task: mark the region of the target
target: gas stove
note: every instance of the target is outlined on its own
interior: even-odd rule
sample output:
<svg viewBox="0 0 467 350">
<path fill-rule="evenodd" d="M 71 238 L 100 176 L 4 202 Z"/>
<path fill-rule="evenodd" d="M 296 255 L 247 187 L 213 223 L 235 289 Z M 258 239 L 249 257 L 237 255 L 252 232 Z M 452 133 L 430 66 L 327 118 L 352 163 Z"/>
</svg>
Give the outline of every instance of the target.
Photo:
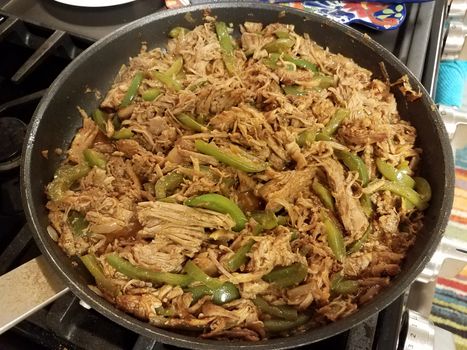
<svg viewBox="0 0 467 350">
<path fill-rule="evenodd" d="M 163 10 L 161 1 L 143 0 L 110 8 L 89 9 L 73 7 L 46 0 L 0 0 L 0 105 L 0 235 L 0 276 L 34 258 L 41 264 L 45 264 L 27 226 L 21 202 L 19 172 L 22 142 L 27 125 L 37 104 L 47 88 L 67 64 L 98 39 L 124 24 L 158 10 Z M 137 334 L 114 323 L 91 309 L 70 292 L 64 292 L 62 296 L 37 311 L 0 336 L 0 349 L 131 349 L 135 350 L 176 349 Z M 355 27 L 369 35 L 395 54 L 417 75 L 429 92 L 433 94 L 436 80 L 446 8 L 444 0 L 419 4 L 408 5 L 408 16 L 404 24 L 396 31 L 376 32 L 364 27 Z M 402 295 L 387 308 L 348 331 L 306 347 L 306 349 L 376 349 L 381 350 L 403 348 L 407 330 L 401 332 L 406 296 Z M 204 2 L 200 0 L 192 0 L 192 4 Z"/>
</svg>

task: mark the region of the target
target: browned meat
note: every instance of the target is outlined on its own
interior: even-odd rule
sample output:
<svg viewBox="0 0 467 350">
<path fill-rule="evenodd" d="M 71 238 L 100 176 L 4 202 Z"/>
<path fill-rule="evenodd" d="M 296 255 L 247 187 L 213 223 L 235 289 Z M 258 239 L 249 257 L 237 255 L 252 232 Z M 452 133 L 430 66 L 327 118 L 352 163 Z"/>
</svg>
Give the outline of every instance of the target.
<svg viewBox="0 0 467 350">
<path fill-rule="evenodd" d="M 131 295 L 123 294 L 116 297 L 116 303 L 118 307 L 129 313 L 133 314 L 137 317 L 141 319 L 148 320 L 157 315 L 155 309 L 162 306 L 162 302 L 155 296 L 150 294 L 136 295 Z"/>
<path fill-rule="evenodd" d="M 264 38 L 261 34 L 246 32 L 242 34 L 241 39 L 242 46 L 246 51 L 248 53 L 254 54 L 255 52 L 259 50 L 263 47 L 265 42 Z"/>
<path fill-rule="evenodd" d="M 263 29 L 263 25 L 262 23 L 254 22 L 245 22 L 243 25 L 243 26 L 247 32 L 253 33 L 257 33 L 261 31 Z"/>
<path fill-rule="evenodd" d="M 305 262 L 304 257 L 297 253 L 292 251 L 290 244 L 290 233 L 288 234 L 282 233 L 280 229 L 276 230 L 277 236 L 271 235 L 261 237 L 253 247 L 250 253 L 251 260 L 248 266 L 249 271 L 256 272 L 261 272 L 265 274 L 271 271 L 276 266 L 287 266 L 292 264 L 295 262 Z"/>
<path fill-rule="evenodd" d="M 201 337 L 206 339 L 213 338 L 222 339 L 226 338 L 227 339 L 241 339 L 247 341 L 257 341 L 261 339 L 260 335 L 256 332 L 250 329 L 235 327 L 231 329 L 218 332 L 214 332 L 214 331 L 207 333 L 202 334 Z"/>
<path fill-rule="evenodd" d="M 77 133 L 73 140 L 69 150 L 68 151 L 68 156 L 71 161 L 78 163 L 83 160 L 83 151 L 88 148 L 91 148 L 95 138 L 99 131 L 97 125 L 88 117 L 85 114 L 83 117 L 83 125 L 81 129 Z M 81 110 L 83 114 L 85 112 Z"/>
<path fill-rule="evenodd" d="M 313 177 L 315 173 L 315 168 L 307 168 L 303 170 L 286 171 L 275 174 L 271 180 L 270 180 L 264 185 L 259 188 L 259 192 L 261 195 L 267 202 L 266 209 L 276 210 L 282 206 L 287 206 L 287 204 L 293 203 L 297 198 L 298 194 L 311 185 Z"/>
<path fill-rule="evenodd" d="M 358 253 L 357 256 L 348 257 L 344 262 L 343 267 L 343 271 L 345 275 L 350 276 L 357 276 L 361 274 L 364 270 L 368 268 L 373 259 L 373 253 L 363 253 L 365 254 Z"/>
<path fill-rule="evenodd" d="M 349 315 L 353 313 L 357 310 L 357 305 L 353 302 L 341 299 L 335 299 L 328 304 L 318 309 L 318 313 L 323 315 L 327 318 L 332 321 L 342 318 Z"/>
<path fill-rule="evenodd" d="M 315 325 L 323 325 L 351 314 L 392 282 L 423 225 L 423 211 L 409 207 L 401 197 L 382 188 L 385 182 L 374 162 L 380 157 L 396 167 L 408 163 L 410 177 L 418 173 L 422 150 L 416 148 L 417 132 L 409 122 L 401 120 L 390 83 L 372 78 L 372 73 L 348 58 L 319 46 L 307 35 L 295 34 L 293 25 L 274 23 L 266 25 L 250 22 L 240 25 L 240 35 L 233 40 L 233 55 L 227 59 L 221 48 L 213 16 L 206 12 L 206 22 L 170 39 L 163 48 L 148 49 L 150 42 L 142 45 L 140 52 L 121 68 L 100 105 L 109 115 L 104 134 L 80 108 L 83 122 L 69 149 L 62 169 L 84 162 L 83 151 L 89 148 L 102 154 L 104 163 L 92 167 L 87 174 L 73 182 L 57 180 L 47 186 L 46 191 L 63 185 L 61 198 L 48 194 L 49 234 L 68 255 L 94 254 L 99 262 L 102 272 L 118 290 L 118 297 L 111 297 L 101 284 L 89 288 L 123 310 L 155 326 L 209 339 L 259 341 L 267 338 L 303 332 Z M 154 283 L 126 275 L 128 271 L 111 265 L 106 257 L 112 252 L 135 266 L 156 273 L 188 274 L 187 261 L 191 261 L 209 276 L 209 281 L 226 289 L 238 289 L 238 299 L 216 305 L 219 291 L 213 290 L 199 297 L 188 289 L 207 282 L 196 281 L 187 286 Z M 287 305 L 312 318 L 306 326 L 275 334 L 266 332 L 265 322 L 272 317 L 258 308 L 254 302 L 259 296 L 272 305 Z M 323 215 L 331 216 L 342 229 L 346 249 L 363 235 L 370 224 L 373 230 L 363 246 L 340 261 L 323 225 Z M 330 141 L 311 142 L 301 146 L 299 135 L 305 130 L 320 133 L 338 109 L 346 109 L 349 113 Z M 336 157 L 337 150 L 350 151 L 361 156 L 368 169 L 369 185 L 362 186 L 355 171 L 348 171 Z M 360 283 L 357 291 L 343 295 L 331 292 L 331 281 L 337 274 Z M 227 198 L 205 205 L 216 210 L 189 207 L 187 199 L 204 194 L 220 194 Z M 299 273 L 289 274 L 290 284 L 284 287 L 264 276 L 279 269 L 295 269 L 294 264 L 303 265 Z M 119 107 L 137 71 L 145 73 L 135 97 L 124 109 Z M 329 189 L 335 201 L 335 209 L 330 209 L 312 184 L 317 180 Z M 279 39 L 291 40 L 292 47 L 277 55 L 264 46 Z M 309 61 L 319 67 L 319 74 L 291 63 L 289 56 Z M 404 77 L 395 83 L 410 99 L 418 97 Z M 177 83 L 167 85 L 156 78 L 156 73 L 176 69 L 172 77 Z M 236 156 L 214 154 L 201 148 L 199 140 L 217 145 L 221 152 L 232 153 Z M 360 203 L 362 194 L 368 195 L 374 208 L 368 219 Z M 133 132 L 126 139 L 115 137 L 116 119 L 117 115 L 122 127 Z M 334 84 L 324 89 L 317 86 L 316 74 L 327 76 Z M 307 92 L 301 96 L 287 95 L 285 85 L 302 87 Z M 249 161 L 265 167 L 256 172 L 242 171 Z M 152 100 L 145 93 L 155 88 L 161 93 Z M 168 197 L 161 198 L 160 184 L 165 184 Z M 227 22 L 227 31 L 237 35 L 238 31 Z M 180 114 L 184 113 L 203 126 L 196 124 Z"/>
<path fill-rule="evenodd" d="M 328 181 L 331 187 L 332 193 L 336 201 L 336 205 L 343 224 L 345 228 L 353 237 L 358 238 L 362 235 L 368 226 L 368 221 L 364 213 L 358 200 L 353 195 L 351 187 L 345 181 L 343 167 L 336 161 L 329 158 L 322 162 L 323 169 L 326 173 L 328 177 Z"/>
<path fill-rule="evenodd" d="M 136 244 L 132 247 L 132 251 L 134 259 L 137 264 L 151 269 L 157 271 L 171 272 L 176 271 L 180 271 L 180 266 L 182 265 L 186 258 L 183 252 L 183 248 L 170 242 L 168 239 L 158 239 L 149 244 L 142 243 Z"/>
<path fill-rule="evenodd" d="M 361 118 L 344 124 L 339 128 L 338 133 L 344 140 L 350 144 L 363 145 L 381 142 L 391 139 L 394 135 L 394 128 L 389 124 L 375 124 L 374 120 Z"/>
</svg>

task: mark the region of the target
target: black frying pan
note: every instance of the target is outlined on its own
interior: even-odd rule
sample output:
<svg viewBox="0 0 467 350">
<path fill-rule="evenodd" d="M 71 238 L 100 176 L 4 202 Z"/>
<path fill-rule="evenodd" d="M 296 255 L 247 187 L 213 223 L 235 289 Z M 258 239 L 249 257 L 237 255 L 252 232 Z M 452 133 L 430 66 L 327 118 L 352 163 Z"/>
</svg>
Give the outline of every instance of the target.
<svg viewBox="0 0 467 350">
<path fill-rule="evenodd" d="M 221 346 L 225 349 L 268 349 L 291 348 L 320 340 L 347 330 L 384 308 L 403 293 L 421 271 L 434 252 L 443 234 L 447 222 L 453 199 L 453 161 L 449 141 L 443 124 L 434 104 L 423 87 L 401 62 L 381 46 L 357 31 L 319 16 L 281 7 L 255 3 L 219 3 L 156 13 L 125 26 L 93 45 L 70 64 L 54 82 L 38 107 L 30 124 L 23 152 L 22 173 L 22 191 L 24 206 L 37 243 L 58 275 L 62 277 L 74 293 L 96 310 L 112 320 L 136 332 L 162 342 L 183 347 L 213 349 Z M 422 162 L 422 175 L 428 179 L 432 187 L 433 196 L 425 217 L 424 226 L 403 265 L 401 273 L 393 280 L 391 285 L 349 317 L 293 337 L 268 340 L 254 343 L 204 340 L 157 328 L 126 314 L 92 292 L 86 285 L 93 281 L 82 265 L 75 266 L 50 237 L 46 229 L 48 223 L 45 201 L 44 189 L 62 160 L 51 151 L 58 147 L 67 149 L 81 121 L 76 109 L 77 104 L 89 112 L 99 105 L 93 93 L 84 93 L 86 87 L 95 88 L 103 92 L 108 90 L 120 66 L 138 53 L 141 41 L 147 41 L 151 47 L 165 46 L 167 39 L 167 32 L 175 26 L 192 27 L 202 22 L 203 10 L 207 7 L 221 20 L 237 25 L 247 20 L 267 23 L 278 22 L 294 24 L 298 33 L 307 33 L 320 45 L 352 58 L 360 65 L 374 72 L 376 77 L 383 79 L 379 64 L 384 61 L 391 82 L 407 74 L 413 87 L 423 93 L 422 98 L 410 103 L 394 88 L 400 114 L 418 129 L 418 145 L 423 149 Z M 41 150 L 51 150 L 48 160 L 41 156 Z M 187 22 L 187 13 L 191 13 L 194 23 Z"/>
</svg>

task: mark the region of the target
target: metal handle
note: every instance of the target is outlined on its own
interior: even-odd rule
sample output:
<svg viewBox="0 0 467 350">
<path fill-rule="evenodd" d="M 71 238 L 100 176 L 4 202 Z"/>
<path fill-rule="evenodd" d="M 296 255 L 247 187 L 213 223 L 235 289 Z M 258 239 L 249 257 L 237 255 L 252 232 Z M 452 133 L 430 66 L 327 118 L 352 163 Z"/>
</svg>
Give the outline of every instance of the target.
<svg viewBox="0 0 467 350">
<path fill-rule="evenodd" d="M 449 19 L 454 19 L 463 20 L 467 11 L 467 0 L 452 0 L 452 1 L 449 8 Z"/>
<path fill-rule="evenodd" d="M 425 283 L 431 282 L 435 280 L 439 273 L 443 262 L 447 259 L 453 259 L 461 261 L 467 263 L 467 245 L 465 242 L 450 238 L 446 237 L 443 237 L 440 244 L 437 249 L 429 263 L 426 266 L 422 272 L 417 278 L 417 282 L 418 281 Z"/>
<path fill-rule="evenodd" d="M 455 350 L 455 345 L 453 337 L 451 333 L 434 325 L 432 321 L 424 317 L 419 313 L 412 310 L 408 310 L 403 314 L 401 334 L 399 335 L 398 350 Z"/>
<path fill-rule="evenodd" d="M 55 274 L 45 260 L 42 255 L 32 260 L 1 276 L 0 277 L 0 334 L 4 332 L 27 317 L 56 299 L 60 296 L 66 293 L 69 289 Z"/>
<path fill-rule="evenodd" d="M 467 26 L 462 23 L 464 22 L 453 20 L 449 24 L 448 32 L 447 33 L 443 51 L 442 58 L 445 59 L 457 59 L 463 47 L 467 33 Z"/>
<path fill-rule="evenodd" d="M 461 111 L 456 108 L 443 105 L 439 105 L 439 111 L 441 115 L 450 139 L 452 139 L 459 125 L 467 125 L 467 113 Z"/>
<path fill-rule="evenodd" d="M 425 318 L 417 312 L 408 309 L 403 315 L 401 332 L 399 338 L 399 343 L 398 350 L 433 350 L 434 346 L 435 328 L 433 322 Z"/>
</svg>

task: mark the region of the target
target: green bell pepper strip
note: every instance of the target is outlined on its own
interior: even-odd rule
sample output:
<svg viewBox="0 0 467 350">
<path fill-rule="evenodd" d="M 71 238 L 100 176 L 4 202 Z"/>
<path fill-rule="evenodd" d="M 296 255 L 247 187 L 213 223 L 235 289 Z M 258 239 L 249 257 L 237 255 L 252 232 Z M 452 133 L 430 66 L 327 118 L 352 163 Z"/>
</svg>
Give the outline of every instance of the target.
<svg viewBox="0 0 467 350">
<path fill-rule="evenodd" d="M 337 130 L 345 118 L 346 118 L 350 115 L 350 111 L 347 109 L 339 108 L 331 118 L 324 128 L 320 132 L 326 135 L 331 136 L 337 131 Z"/>
<path fill-rule="evenodd" d="M 369 179 L 368 171 L 366 166 L 362 159 L 358 156 L 348 151 L 339 150 L 335 150 L 334 152 L 338 159 L 342 161 L 346 166 L 349 170 L 358 172 L 361 181 L 363 186 L 367 186 Z"/>
<path fill-rule="evenodd" d="M 303 314 L 299 314 L 296 320 L 290 321 L 292 320 L 277 319 L 263 320 L 265 331 L 272 333 L 276 333 L 288 331 L 294 329 L 307 323 L 310 318 L 309 316 Z"/>
<path fill-rule="evenodd" d="M 432 194 L 431 187 L 429 183 L 425 178 L 421 177 L 414 177 L 415 185 L 414 189 L 417 191 L 421 198 L 421 200 L 426 202 L 430 201 Z"/>
<path fill-rule="evenodd" d="M 373 208 L 372 203 L 368 194 L 364 193 L 360 198 L 360 204 L 362 207 L 362 209 L 365 214 L 368 218 L 372 217 L 373 213 Z"/>
<path fill-rule="evenodd" d="M 286 305 L 276 306 L 269 304 L 266 300 L 259 296 L 257 296 L 253 301 L 253 302 L 261 312 L 283 319 L 291 321 L 297 320 L 298 316 L 298 313 L 296 309 L 292 307 Z"/>
<path fill-rule="evenodd" d="M 161 93 L 161 90 L 158 88 L 151 88 L 146 90 L 142 93 L 142 97 L 144 101 L 152 101 L 156 99 Z"/>
<path fill-rule="evenodd" d="M 186 28 L 179 26 L 173 28 L 169 31 L 168 36 L 172 38 L 178 38 L 179 36 L 183 36 L 190 31 Z"/>
<path fill-rule="evenodd" d="M 170 67 L 167 71 L 163 72 L 157 71 L 152 72 L 153 77 L 161 82 L 165 85 L 170 89 L 176 91 L 180 91 L 183 87 L 179 81 L 175 79 L 175 76 L 181 72 L 183 67 L 183 57 L 178 57 Z"/>
<path fill-rule="evenodd" d="M 284 30 L 277 30 L 273 33 L 275 34 L 277 38 L 286 39 L 286 38 L 290 38 L 290 33 L 288 31 Z"/>
<path fill-rule="evenodd" d="M 88 174 L 91 168 L 84 162 L 71 167 L 62 167 L 57 170 L 56 175 L 53 180 L 50 184 L 48 188 L 48 194 L 53 201 L 59 201 L 75 182 Z"/>
<path fill-rule="evenodd" d="M 184 113 L 179 113 L 176 117 L 179 122 L 186 128 L 197 132 L 205 132 L 208 130 L 207 127 L 201 124 L 194 119 L 188 115 Z"/>
<path fill-rule="evenodd" d="M 203 297 L 207 295 L 211 295 L 214 303 L 219 305 L 241 298 L 237 287 L 230 282 L 226 282 L 218 288 L 213 290 L 208 287 L 204 285 L 197 286 L 188 288 L 187 291 L 192 293 L 192 304 L 196 302 Z"/>
<path fill-rule="evenodd" d="M 299 234 L 298 231 L 293 230 L 290 238 L 290 242 L 291 242 L 299 238 Z"/>
<path fill-rule="evenodd" d="M 280 53 L 285 52 L 294 46 L 295 42 L 292 39 L 288 38 L 279 38 L 265 45 L 264 45 L 263 49 L 270 53 Z"/>
<path fill-rule="evenodd" d="M 207 295 L 212 295 L 212 290 L 206 286 L 204 285 L 198 285 L 200 286 L 196 286 L 188 288 L 187 291 L 188 292 L 192 293 L 192 304 L 195 303 L 204 296 Z"/>
<path fill-rule="evenodd" d="M 126 93 L 123 98 L 119 106 L 119 110 L 121 108 L 127 107 L 133 100 L 137 94 L 140 85 L 144 77 L 143 73 L 139 71 L 135 73 L 135 74 Z"/>
<path fill-rule="evenodd" d="M 233 283 L 229 282 L 224 282 L 221 287 L 217 288 L 212 291 L 212 301 L 216 304 L 220 305 L 240 298 L 241 297 L 238 289 Z"/>
<path fill-rule="evenodd" d="M 277 53 L 271 53 L 268 58 L 264 58 L 262 61 L 266 66 L 272 69 L 274 69 L 278 68 L 278 67 L 277 63 L 281 55 Z"/>
<path fill-rule="evenodd" d="M 216 32 L 219 42 L 222 51 L 227 54 L 232 55 L 233 55 L 234 49 L 234 48 L 230 34 L 229 34 L 227 26 L 225 22 L 216 22 L 215 25 Z"/>
<path fill-rule="evenodd" d="M 336 139 L 328 135 L 321 133 L 317 133 L 316 136 L 315 140 L 318 141 L 322 141 L 337 142 Z"/>
<path fill-rule="evenodd" d="M 236 251 L 232 257 L 228 260 L 227 264 L 227 268 L 230 272 L 234 272 L 238 270 L 241 266 L 246 264 L 249 258 L 247 256 L 255 242 L 253 239 L 250 239 Z"/>
<path fill-rule="evenodd" d="M 155 309 L 155 310 L 157 314 L 158 315 L 166 317 L 170 317 L 174 315 L 175 314 L 174 310 L 170 309 L 166 309 L 162 307 L 159 307 Z"/>
<path fill-rule="evenodd" d="M 274 213 L 275 212 L 268 210 L 264 210 L 266 211 L 258 211 L 251 214 L 251 217 L 262 226 L 263 229 L 269 230 L 274 228 L 278 226 L 279 225 L 278 220 L 278 219 Z"/>
<path fill-rule="evenodd" d="M 197 292 L 197 296 L 202 293 L 209 291 L 209 294 L 212 294 L 213 302 L 217 304 L 223 304 L 239 298 L 240 298 L 240 294 L 236 286 L 230 282 L 223 282 L 218 279 L 209 276 L 192 261 L 188 261 L 185 265 L 184 269 L 187 274 L 195 281 L 203 283 L 208 289 L 194 290 Z"/>
<path fill-rule="evenodd" d="M 169 68 L 169 69 L 164 72 L 167 76 L 172 77 L 177 75 L 182 71 L 183 67 L 183 58 L 180 56 L 176 58 L 174 62 Z"/>
<path fill-rule="evenodd" d="M 184 180 L 184 176 L 174 171 L 158 179 L 155 185 L 155 196 L 158 201 L 167 197 L 167 193 L 176 190 Z"/>
<path fill-rule="evenodd" d="M 92 114 L 92 118 L 100 130 L 104 133 L 106 133 L 106 126 L 108 117 L 106 113 L 99 109 L 96 109 Z"/>
<path fill-rule="evenodd" d="M 359 286 L 359 282 L 358 281 L 350 280 L 345 280 L 343 276 L 339 274 L 336 274 L 331 280 L 331 291 L 332 293 L 340 295 L 345 294 L 350 294 L 354 293 L 358 290 Z"/>
<path fill-rule="evenodd" d="M 322 213 L 322 220 L 324 224 L 324 228 L 327 238 L 328 243 L 335 257 L 338 261 L 343 262 L 346 255 L 345 246 L 343 235 L 341 231 L 335 222 L 328 216 L 324 213 Z"/>
<path fill-rule="evenodd" d="M 404 211 L 409 211 L 414 209 L 415 207 L 415 205 L 404 197 L 401 197 L 401 206 Z"/>
<path fill-rule="evenodd" d="M 83 156 L 86 161 L 91 167 L 96 166 L 102 169 L 105 169 L 106 165 L 106 161 L 104 157 L 101 153 L 96 151 L 92 149 L 87 149 L 83 151 Z"/>
<path fill-rule="evenodd" d="M 94 278 L 98 287 L 102 290 L 115 297 L 120 293 L 118 286 L 110 279 L 105 276 L 100 266 L 98 261 L 95 256 L 91 254 L 86 254 L 88 255 L 80 256 L 80 259 L 87 269 L 91 274 Z"/>
<path fill-rule="evenodd" d="M 85 235 L 85 231 L 89 224 L 89 222 L 85 219 L 84 215 L 79 212 L 75 211 L 70 211 L 70 212 L 67 219 L 69 225 L 74 236 L 80 237 Z"/>
<path fill-rule="evenodd" d="M 426 209 L 428 205 L 426 201 L 422 200 L 422 198 L 419 193 L 418 193 L 413 189 L 409 187 L 403 185 L 399 183 L 389 181 L 385 181 L 382 187 L 380 187 L 380 190 L 387 190 L 393 193 L 405 198 L 413 204 L 418 210 L 422 210 Z"/>
<path fill-rule="evenodd" d="M 281 87 L 284 91 L 286 95 L 299 96 L 304 96 L 308 94 L 309 92 L 309 91 L 298 85 L 285 85 Z"/>
<path fill-rule="evenodd" d="M 267 168 L 268 164 L 263 162 L 256 162 L 242 156 L 234 154 L 228 151 L 222 150 L 214 144 L 210 143 L 200 140 L 195 140 L 195 147 L 197 151 L 207 155 L 209 155 L 221 162 L 232 167 L 245 172 L 259 172 L 263 171 Z"/>
<path fill-rule="evenodd" d="M 245 215 L 235 202 L 224 196 L 214 193 L 210 193 L 191 198 L 186 200 L 183 204 L 193 207 L 198 207 L 203 208 L 230 215 L 234 221 L 235 225 L 232 229 L 235 231 L 241 231 L 245 227 L 247 220 Z"/>
<path fill-rule="evenodd" d="M 334 199 L 329 190 L 325 187 L 318 181 L 314 181 L 312 184 L 312 188 L 315 193 L 320 199 L 327 209 L 334 211 L 335 211 Z"/>
<path fill-rule="evenodd" d="M 116 140 L 123 139 L 128 139 L 133 137 L 134 135 L 134 134 L 130 129 L 126 128 L 122 128 L 119 130 L 115 131 L 113 135 L 112 136 L 113 139 L 118 139 Z"/>
<path fill-rule="evenodd" d="M 200 282 L 212 290 L 214 290 L 221 287 L 223 283 L 219 279 L 211 277 L 205 273 L 202 269 L 197 266 L 193 261 L 189 260 L 185 265 L 184 270 L 192 280 Z"/>
<path fill-rule="evenodd" d="M 115 252 L 106 256 L 106 259 L 109 264 L 119 272 L 130 278 L 150 282 L 155 285 L 167 284 L 175 286 L 187 286 L 193 282 L 192 278 L 188 275 L 165 272 L 158 272 L 134 265 L 119 256 Z"/>
<path fill-rule="evenodd" d="M 220 46 L 223 60 L 227 70 L 230 74 L 234 74 L 236 71 L 236 60 L 234 56 L 234 49 L 231 37 L 228 32 L 227 25 L 223 22 L 216 22 L 215 25 L 216 32 Z"/>
<path fill-rule="evenodd" d="M 282 225 L 283 226 L 287 224 L 289 220 L 289 217 L 284 215 L 280 215 L 276 216 L 277 218 L 277 224 L 278 226 Z"/>
<path fill-rule="evenodd" d="M 405 173 L 395 168 L 395 167 L 379 158 L 375 160 L 377 168 L 382 175 L 388 180 L 400 183 L 405 186 L 412 188 L 415 186 L 415 182 L 413 178 L 409 176 Z"/>
<path fill-rule="evenodd" d="M 315 141 L 316 137 L 316 132 L 312 130 L 305 130 L 298 135 L 296 139 L 296 143 L 301 147 L 308 146 L 312 144 Z"/>
<path fill-rule="evenodd" d="M 314 81 L 318 82 L 317 86 L 321 89 L 326 89 L 332 86 L 335 86 L 335 82 L 334 77 L 321 74 L 317 74 L 311 79 Z"/>
<path fill-rule="evenodd" d="M 271 272 L 267 274 L 262 277 L 263 280 L 269 283 L 274 283 L 278 286 L 284 288 L 290 287 L 298 284 L 302 282 L 306 278 L 308 271 L 308 267 L 300 263 L 295 263 L 289 266 L 274 268 Z"/>
<path fill-rule="evenodd" d="M 201 81 L 196 83 L 191 84 L 188 88 L 190 91 L 194 91 L 197 90 L 197 89 L 202 87 L 208 83 L 208 81 L 207 80 L 203 80 L 205 81 Z"/>
<path fill-rule="evenodd" d="M 312 63 L 307 60 L 299 58 L 296 58 L 288 54 L 284 54 L 283 57 L 284 60 L 290 62 L 294 64 L 298 67 L 307 69 L 314 72 L 318 72 L 318 69 L 316 65 Z"/>
<path fill-rule="evenodd" d="M 410 175 L 412 172 L 411 167 L 410 169 L 409 162 L 407 160 L 403 160 L 399 166 L 398 166 L 397 170 L 402 173 L 410 176 Z"/>
<path fill-rule="evenodd" d="M 362 248 L 368 239 L 369 235 L 373 232 L 373 228 L 370 222 L 364 234 L 356 241 L 349 245 L 348 249 L 347 250 L 347 255 L 349 255 L 358 251 Z"/>
<path fill-rule="evenodd" d="M 173 77 L 166 74 L 162 72 L 161 72 L 156 71 L 152 72 L 153 77 L 158 80 L 164 84 L 170 89 L 175 91 L 179 91 L 183 88 L 182 87 L 181 83 L 174 79 Z"/>
</svg>

